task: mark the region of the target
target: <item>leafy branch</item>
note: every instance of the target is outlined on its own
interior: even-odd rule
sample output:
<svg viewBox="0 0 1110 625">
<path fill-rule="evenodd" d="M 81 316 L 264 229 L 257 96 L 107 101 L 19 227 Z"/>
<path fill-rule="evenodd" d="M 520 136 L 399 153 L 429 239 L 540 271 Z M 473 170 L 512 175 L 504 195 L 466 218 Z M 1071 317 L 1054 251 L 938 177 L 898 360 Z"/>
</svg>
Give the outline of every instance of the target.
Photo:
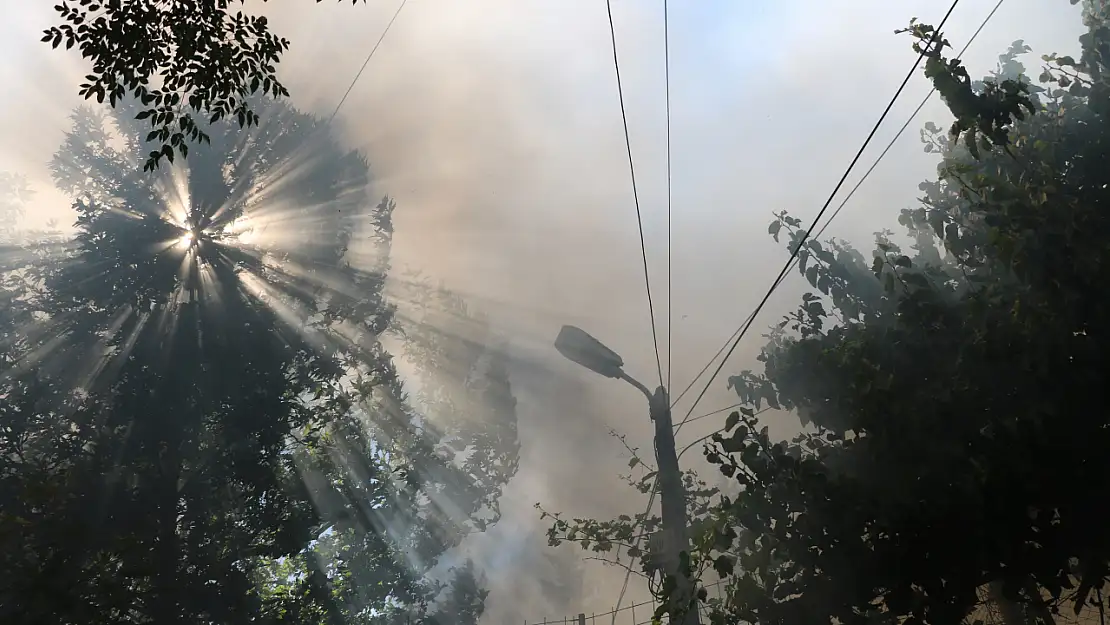
<svg viewBox="0 0 1110 625">
<path fill-rule="evenodd" d="M 257 124 L 260 119 L 249 103 L 251 96 L 268 94 L 277 99 L 290 93 L 276 76 L 276 66 L 291 42 L 270 32 L 267 17 L 229 11 L 235 0 L 165 0 L 133 2 L 118 0 L 78 0 L 62 2 L 54 7 L 63 23 L 45 29 L 41 40 L 53 47 L 77 48 L 93 69 L 79 88 L 79 95 L 115 107 L 128 95 L 141 102 L 143 108 L 134 117 L 150 122 L 151 130 L 146 140 L 163 142 L 161 148 L 150 152 L 144 168 L 153 172 L 163 158 L 173 163 L 174 153 L 187 156 L 189 143 L 210 143 L 209 135 L 199 128 L 198 116 L 214 123 L 223 118 L 236 119 L 241 128 Z"/>
</svg>

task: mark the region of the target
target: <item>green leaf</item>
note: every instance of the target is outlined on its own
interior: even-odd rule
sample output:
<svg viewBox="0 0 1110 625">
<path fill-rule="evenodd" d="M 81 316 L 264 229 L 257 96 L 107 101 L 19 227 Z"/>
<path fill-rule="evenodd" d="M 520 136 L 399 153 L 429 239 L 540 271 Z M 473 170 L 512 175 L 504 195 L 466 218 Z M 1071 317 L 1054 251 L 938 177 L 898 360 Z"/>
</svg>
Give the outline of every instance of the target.
<svg viewBox="0 0 1110 625">
<path fill-rule="evenodd" d="M 772 236 L 775 242 L 779 242 L 779 233 L 782 227 L 781 221 L 776 221 L 771 223 L 768 229 L 768 233 Z"/>
<path fill-rule="evenodd" d="M 875 276 L 878 277 L 882 272 L 883 268 L 885 264 L 883 257 L 879 256 L 875 256 L 873 262 L 871 269 Z"/>
<path fill-rule="evenodd" d="M 714 570 L 719 577 L 724 578 L 733 574 L 735 567 L 735 558 L 727 555 L 720 555 L 714 560 L 713 565 Z"/>
<path fill-rule="evenodd" d="M 724 427 L 725 431 L 730 431 L 738 425 L 740 421 L 740 416 L 739 412 L 733 412 L 728 415 Z"/>
</svg>

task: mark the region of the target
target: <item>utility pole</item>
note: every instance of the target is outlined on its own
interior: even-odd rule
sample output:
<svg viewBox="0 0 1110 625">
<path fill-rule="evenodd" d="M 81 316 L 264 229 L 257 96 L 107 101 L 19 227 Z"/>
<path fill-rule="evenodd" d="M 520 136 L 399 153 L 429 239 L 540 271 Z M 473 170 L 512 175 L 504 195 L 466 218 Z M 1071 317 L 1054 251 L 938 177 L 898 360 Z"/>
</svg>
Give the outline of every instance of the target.
<svg viewBox="0 0 1110 625">
<path fill-rule="evenodd" d="M 689 607 L 680 625 L 699 625 L 700 620 L 693 593 L 693 585 L 681 564 L 681 554 L 690 550 L 686 506 L 686 494 L 676 452 L 668 393 L 662 385 L 653 393 L 644 385 L 623 371 L 623 361 L 620 356 L 583 330 L 573 326 L 564 326 L 555 342 L 556 349 L 567 358 L 603 376 L 623 380 L 639 390 L 649 402 L 649 416 L 654 425 L 654 443 L 658 468 L 658 489 L 661 501 L 662 519 L 663 556 L 669 573 L 676 578 L 676 592 L 671 604 Z"/>
<path fill-rule="evenodd" d="M 662 516 L 662 526 L 667 553 L 666 557 L 676 581 L 677 598 L 679 603 L 690 608 L 682 620 L 682 625 L 698 625 L 699 617 L 693 594 L 693 586 L 682 565 L 681 554 L 690 550 L 685 490 L 676 452 L 668 393 L 661 385 L 650 398 L 651 417 L 655 427 L 655 449 L 658 466 L 658 477 Z"/>
</svg>

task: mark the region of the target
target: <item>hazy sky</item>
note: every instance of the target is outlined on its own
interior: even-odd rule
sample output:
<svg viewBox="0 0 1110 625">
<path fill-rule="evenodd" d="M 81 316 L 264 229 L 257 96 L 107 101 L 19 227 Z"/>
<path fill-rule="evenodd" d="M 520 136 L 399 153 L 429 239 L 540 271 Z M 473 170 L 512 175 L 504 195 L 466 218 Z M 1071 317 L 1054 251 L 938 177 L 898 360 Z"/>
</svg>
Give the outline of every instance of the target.
<svg viewBox="0 0 1110 625">
<path fill-rule="evenodd" d="M 622 573 L 593 563 L 555 570 L 539 564 L 544 541 L 533 503 L 578 514 L 611 515 L 640 512 L 644 503 L 616 478 L 628 461 L 608 430 L 616 427 L 644 450 L 650 450 L 650 428 L 642 398 L 633 390 L 560 361 L 549 346 L 562 323 L 579 324 L 623 355 L 632 374 L 650 385 L 658 382 L 647 313 L 636 221 L 614 76 L 605 3 L 600 0 L 410 0 L 337 116 L 345 141 L 368 152 L 381 192 L 397 197 L 397 264 L 420 268 L 465 294 L 494 316 L 522 358 L 515 378 L 524 448 L 520 475 L 505 495 L 505 518 L 491 533 L 473 540 L 469 552 L 487 565 L 491 589 L 489 624 L 610 610 Z M 914 60 L 908 37 L 892 34 L 915 16 L 935 25 L 948 7 L 948 1 L 888 0 L 746 2 L 719 0 L 670 2 L 673 188 L 673 374 L 675 390 L 682 389 L 756 304 L 788 255 L 765 234 L 771 212 L 785 208 L 804 220 L 812 219 Z M 50 21 L 50 3 L 0 0 L 6 20 L 0 23 L 0 79 L 6 94 L 0 112 L 0 166 L 45 181 L 44 164 L 60 141 L 84 69 L 78 57 L 38 43 L 40 29 Z M 662 1 L 614 0 L 617 37 L 661 340 L 666 341 L 666 192 Z M 259 5 L 272 16 L 272 28 L 294 42 L 280 68 L 296 105 L 330 115 L 399 1 L 370 0 L 367 5 L 284 1 Z M 925 121 L 948 122 L 942 106 L 933 101 L 826 233 L 865 244 L 871 231 L 896 227 L 897 211 L 913 203 L 918 183 L 933 173 L 934 159 L 920 150 L 916 132 Z M 1038 74 L 1040 53 L 1074 51 L 1079 11 L 1065 0 L 1007 0 L 967 55 L 972 75 L 981 74 L 1019 37 L 1034 48 L 1026 63 Z M 924 77 L 916 76 L 856 171 L 863 172 L 929 89 Z M 961 0 L 945 32 L 960 49 L 997 0 Z M 780 292 L 753 329 L 771 324 L 804 288 L 796 276 Z M 540 580 L 563 575 L 584 584 L 579 597 L 543 597 Z M 753 331 L 721 376 L 750 367 L 761 342 Z M 703 419 L 680 433 L 679 447 L 720 426 L 722 419 Z M 40 185 L 42 208 L 32 219 L 64 214 L 64 202 Z M 732 403 L 721 378 L 694 414 Z M 797 427 L 789 418 L 778 418 L 771 427 L 785 436 Z M 629 599 L 643 598 L 645 590 L 633 579 Z M 566 546 L 564 563 L 579 555 Z"/>
</svg>

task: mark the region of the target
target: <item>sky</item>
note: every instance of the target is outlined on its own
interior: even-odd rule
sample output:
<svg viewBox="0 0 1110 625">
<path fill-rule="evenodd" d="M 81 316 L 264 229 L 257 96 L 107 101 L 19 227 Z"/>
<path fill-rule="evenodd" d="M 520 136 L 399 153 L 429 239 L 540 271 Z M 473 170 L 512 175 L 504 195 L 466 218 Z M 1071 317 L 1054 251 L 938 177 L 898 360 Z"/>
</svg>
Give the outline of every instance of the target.
<svg viewBox="0 0 1110 625">
<path fill-rule="evenodd" d="M 627 470 L 627 455 L 609 429 L 626 434 L 633 445 L 649 451 L 651 428 L 639 393 L 561 360 L 550 345 L 562 323 L 578 324 L 624 356 L 628 372 L 650 386 L 660 383 L 645 290 L 640 244 L 605 4 L 600 0 L 409 0 L 335 118 L 345 143 L 367 152 L 379 192 L 397 198 L 395 266 L 420 270 L 470 298 L 511 342 L 523 449 L 520 473 L 504 494 L 502 522 L 467 543 L 465 553 L 484 567 L 491 592 L 486 623 L 521 623 L 610 610 L 624 571 L 581 559 L 574 546 L 548 551 L 534 503 L 570 514 L 609 517 L 640 512 L 645 502 L 616 477 Z M 668 299 L 666 113 L 662 0 L 613 0 L 613 17 L 664 377 L 669 361 L 674 394 L 686 386 L 761 298 L 788 255 L 766 235 L 772 212 L 784 209 L 808 222 L 815 216 L 915 59 L 907 35 L 893 35 L 913 17 L 936 24 L 950 3 L 921 0 L 782 0 L 772 3 L 695 0 L 669 2 L 671 129 L 670 295 Z M 85 69 L 78 56 L 38 43 L 39 33 L 51 21 L 50 3 L 0 0 L 6 18 L 0 25 L 0 81 L 7 93 L 0 110 L 0 169 L 23 171 L 40 191 L 32 221 L 67 217 L 65 198 L 50 191 L 45 163 L 59 143 Z M 271 29 L 294 42 L 279 68 L 297 106 L 330 116 L 400 2 L 253 3 L 271 17 Z M 935 160 L 921 150 L 916 134 L 926 121 L 949 122 L 942 103 L 931 101 L 825 234 L 867 245 L 872 231 L 896 227 L 897 211 L 914 203 L 918 183 L 935 173 Z M 1026 63 L 1037 74 L 1040 54 L 1073 52 L 1081 26 L 1077 9 L 1064 0 L 1006 0 L 965 57 L 972 76 L 982 74 L 1019 37 L 1034 49 Z M 733 403 L 723 378 L 757 364 L 759 333 L 793 305 L 806 286 L 796 275 L 781 287 L 695 411 L 695 416 Z M 850 189 L 930 89 L 923 75 L 914 76 L 847 183 Z M 997 0 L 961 0 L 944 31 L 960 49 Z M 679 448 L 720 426 L 724 417 L 698 420 L 678 435 Z M 778 414 L 767 424 L 781 437 L 798 430 L 796 419 Z M 633 578 L 626 603 L 645 599 L 645 589 Z M 689 410 L 690 395 L 676 408 L 676 420 Z"/>
</svg>

